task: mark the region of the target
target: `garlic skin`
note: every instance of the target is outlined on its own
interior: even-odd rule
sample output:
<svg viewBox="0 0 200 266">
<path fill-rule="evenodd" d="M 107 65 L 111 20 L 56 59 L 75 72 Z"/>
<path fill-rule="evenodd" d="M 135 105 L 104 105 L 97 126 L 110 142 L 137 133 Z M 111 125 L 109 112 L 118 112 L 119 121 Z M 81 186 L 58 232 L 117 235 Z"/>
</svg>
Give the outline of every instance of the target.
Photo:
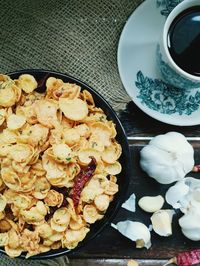
<svg viewBox="0 0 200 266">
<path fill-rule="evenodd" d="M 158 182 L 162 184 L 169 184 L 179 180 L 183 179 L 187 173 L 191 171 L 194 165 L 194 151 L 192 145 L 188 143 L 184 135 L 177 132 L 169 132 L 163 135 L 159 135 L 155 137 L 150 141 L 148 145 L 143 148 L 140 153 L 141 156 L 140 163 L 141 168 L 151 177 L 155 179 Z"/>
<path fill-rule="evenodd" d="M 153 229 L 158 235 L 167 237 L 168 236 L 172 235 L 172 219 L 174 212 L 173 210 L 160 210 L 156 212 L 150 218 L 152 222 Z"/>
<path fill-rule="evenodd" d="M 135 212 L 136 208 L 135 206 L 136 204 L 136 197 L 134 193 L 132 194 L 131 194 L 129 198 L 122 204 L 122 208 L 123 208 L 130 211 L 131 212 Z"/>
<path fill-rule="evenodd" d="M 128 220 L 126 221 L 118 222 L 116 225 L 112 224 L 110 225 L 113 227 L 117 230 L 123 235 L 132 240 L 136 242 L 136 248 L 141 248 L 146 247 L 148 250 L 151 246 L 151 237 L 149 229 L 148 230 L 147 226 L 140 222 L 135 222 Z"/>
<path fill-rule="evenodd" d="M 146 196 L 141 198 L 138 202 L 138 204 L 142 210 L 147 211 L 145 212 L 153 213 L 161 209 L 164 203 L 164 198 L 160 195 L 156 196 Z"/>
<path fill-rule="evenodd" d="M 200 239 L 200 180 L 192 177 L 187 177 L 182 180 L 177 182 L 174 186 L 170 187 L 166 194 L 166 201 L 170 204 L 175 208 L 179 208 L 184 214 L 179 220 L 179 224 L 181 227 L 182 233 L 188 238 L 194 241 L 199 241 Z"/>
<path fill-rule="evenodd" d="M 167 192 L 165 197 L 168 204 L 170 204 L 173 208 L 180 209 L 183 213 L 187 213 L 189 209 L 193 206 L 195 206 L 200 212 L 200 180 L 192 177 L 187 177 L 182 180 L 177 182 L 174 186 L 170 187 Z"/>
<path fill-rule="evenodd" d="M 182 232 L 185 236 L 191 240 L 195 241 L 199 241 L 200 239 L 200 210 L 195 207 L 191 207 L 186 214 L 183 215 L 179 220 L 179 224 L 181 227 Z"/>
</svg>

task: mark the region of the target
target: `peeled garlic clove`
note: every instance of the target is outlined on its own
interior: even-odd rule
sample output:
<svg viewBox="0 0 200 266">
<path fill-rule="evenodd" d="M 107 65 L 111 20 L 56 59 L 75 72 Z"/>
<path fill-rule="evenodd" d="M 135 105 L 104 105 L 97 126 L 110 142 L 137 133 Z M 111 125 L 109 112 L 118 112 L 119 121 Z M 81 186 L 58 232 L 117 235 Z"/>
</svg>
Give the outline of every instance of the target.
<svg viewBox="0 0 200 266">
<path fill-rule="evenodd" d="M 152 213 L 157 211 L 161 209 L 164 203 L 164 198 L 160 195 L 156 196 L 147 196 L 143 197 L 139 200 L 138 204 L 140 207 L 142 209 L 147 212 L 148 212 Z"/>
<path fill-rule="evenodd" d="M 179 220 L 179 224 L 181 227 L 182 233 L 188 238 L 194 241 L 199 241 L 200 239 L 200 212 L 199 208 L 191 207 L 186 214 L 183 215 Z"/>
<path fill-rule="evenodd" d="M 122 207 L 132 212 L 135 212 L 135 205 L 136 197 L 134 193 L 122 204 Z"/>
<path fill-rule="evenodd" d="M 128 221 L 118 222 L 116 225 L 112 224 L 110 225 L 113 227 L 117 230 L 123 235 L 132 240 L 136 242 L 136 248 L 141 248 L 146 247 L 147 249 L 150 248 L 151 244 L 151 236 L 147 226 L 140 222 L 135 222 L 127 220 Z"/>
<path fill-rule="evenodd" d="M 153 228 L 154 231 L 161 236 L 168 236 L 172 235 L 172 219 L 174 212 L 173 210 L 159 210 L 152 215 L 150 219 L 151 219 Z"/>
</svg>

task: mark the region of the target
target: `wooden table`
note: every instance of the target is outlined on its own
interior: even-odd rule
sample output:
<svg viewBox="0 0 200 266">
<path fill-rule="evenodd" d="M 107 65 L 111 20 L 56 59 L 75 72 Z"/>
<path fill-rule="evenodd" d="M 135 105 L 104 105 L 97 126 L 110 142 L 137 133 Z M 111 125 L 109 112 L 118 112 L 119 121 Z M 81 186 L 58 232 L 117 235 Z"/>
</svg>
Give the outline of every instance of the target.
<svg viewBox="0 0 200 266">
<path fill-rule="evenodd" d="M 144 265 L 153 266 L 163 265 L 170 258 L 174 256 L 179 252 L 187 250 L 197 249 L 200 243 L 196 242 L 190 241 L 183 236 L 178 225 L 177 221 L 180 216 L 180 213 L 176 213 L 173 223 L 173 235 L 169 237 L 160 237 L 153 233 L 152 234 L 152 246 L 149 250 L 143 249 L 136 249 L 134 243 L 117 232 L 116 230 L 109 226 L 107 226 L 101 234 L 81 249 L 69 255 L 70 265 L 76 266 L 83 265 L 108 265 L 112 266 L 116 265 L 122 266 L 127 265 L 127 261 L 130 259 L 137 259 L 140 266 Z M 200 154 L 198 138 L 199 134 L 200 126 L 186 128 L 166 125 L 151 118 L 138 109 L 133 102 L 129 102 L 126 109 L 120 113 L 120 118 L 128 135 L 132 158 L 132 176 L 128 192 L 127 193 L 127 197 L 134 192 L 137 200 L 141 197 L 147 195 L 156 195 L 161 194 L 164 196 L 168 186 L 160 185 L 155 181 L 147 176 L 139 167 L 139 153 L 141 149 L 153 136 L 171 131 L 177 131 L 182 133 L 187 136 L 190 142 L 195 147 L 195 159 L 196 163 L 200 163 Z M 142 211 L 136 205 L 136 212 L 132 213 L 122 208 L 119 211 L 114 221 L 115 222 L 128 219 L 137 221 L 141 221 L 149 225 L 150 223 L 150 216 Z M 200 177 L 198 173 L 192 173 L 191 176 Z M 170 208 L 166 204 L 164 208 Z"/>
<path fill-rule="evenodd" d="M 154 181 L 146 177 L 139 167 L 139 151 L 153 136 L 170 131 L 178 131 L 189 137 L 196 150 L 196 162 L 200 163 L 199 154 L 199 143 L 192 138 L 200 137 L 200 126 L 190 127 L 175 127 L 156 121 L 145 114 L 135 106 L 133 102 L 129 102 L 125 108 L 115 107 L 130 100 L 124 91 L 118 72 L 116 58 L 118 41 L 122 30 L 128 18 L 134 10 L 144 0 L 106 0 L 96 1 L 88 0 L 82 1 L 50 0 L 36 1 L 15 0 L 2 1 L 0 21 L 1 25 L 0 41 L 1 73 L 11 72 L 18 69 L 33 68 L 50 69 L 69 74 L 82 80 L 97 90 L 108 100 L 118 113 L 129 138 L 132 156 L 132 177 L 127 197 L 134 192 L 138 198 L 151 192 L 153 194 L 164 193 L 165 189 L 161 189 Z M 125 266 L 130 258 L 137 259 L 140 265 L 156 266 L 165 264 L 167 259 L 173 257 L 177 252 L 189 249 L 198 248 L 198 243 L 191 242 L 182 237 L 180 230 L 175 224 L 173 229 L 174 235 L 169 238 L 160 238 L 152 234 L 152 249 L 136 249 L 134 243 L 125 238 L 108 225 L 99 236 L 79 250 L 73 252 L 68 255 L 71 266 L 94 266 L 98 265 Z M 114 221 L 115 222 L 126 219 L 141 220 L 149 224 L 149 216 L 138 209 L 135 214 L 122 209 L 120 210 Z M 34 261 L 26 261 L 6 259 L 2 262 L 1 256 L 0 266 L 36 265 Z M 55 259 L 49 262 L 45 261 L 38 265 L 67 265 L 61 257 L 58 263 Z M 116 95 L 117 105 L 113 105 L 113 99 Z"/>
</svg>

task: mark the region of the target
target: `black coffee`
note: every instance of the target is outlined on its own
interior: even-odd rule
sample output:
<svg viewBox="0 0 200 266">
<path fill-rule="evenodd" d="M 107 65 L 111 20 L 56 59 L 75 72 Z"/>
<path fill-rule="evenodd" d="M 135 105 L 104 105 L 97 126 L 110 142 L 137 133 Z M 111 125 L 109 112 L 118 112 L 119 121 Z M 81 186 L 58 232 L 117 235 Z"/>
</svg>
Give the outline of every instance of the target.
<svg viewBox="0 0 200 266">
<path fill-rule="evenodd" d="M 196 6 L 186 10 L 177 16 L 172 23 L 169 30 L 168 35 L 168 48 L 171 56 L 175 62 L 180 68 L 189 73 L 193 75 L 200 76 L 200 6 Z"/>
</svg>

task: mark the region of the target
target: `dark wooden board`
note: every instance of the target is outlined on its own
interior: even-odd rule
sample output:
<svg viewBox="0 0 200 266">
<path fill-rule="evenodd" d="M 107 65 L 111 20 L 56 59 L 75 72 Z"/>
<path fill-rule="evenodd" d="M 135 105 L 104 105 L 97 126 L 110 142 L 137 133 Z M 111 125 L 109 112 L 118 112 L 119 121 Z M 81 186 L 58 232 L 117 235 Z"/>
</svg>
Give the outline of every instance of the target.
<svg viewBox="0 0 200 266">
<path fill-rule="evenodd" d="M 107 226 L 102 233 L 85 246 L 75 252 L 69 253 L 69 258 L 86 258 L 123 259 L 133 258 L 140 259 L 169 259 L 179 252 L 189 250 L 195 249 L 200 247 L 200 242 L 194 242 L 185 238 L 182 234 L 177 221 L 181 214 L 177 212 L 177 213 L 173 219 L 173 235 L 169 237 L 161 237 L 152 232 L 152 247 L 148 250 L 144 249 L 135 249 L 135 243 L 123 236 L 110 226 Z M 165 185 L 161 185 L 145 174 L 139 167 L 140 151 L 144 144 L 145 143 L 138 142 L 132 145 L 131 144 L 132 164 L 132 176 L 127 197 L 134 192 L 136 195 L 137 202 L 140 197 L 150 195 L 156 195 L 160 194 L 164 196 L 166 191 L 169 186 Z M 142 211 L 136 204 L 136 212 L 132 213 L 122 208 L 120 210 L 115 218 L 114 222 L 130 219 L 130 220 L 143 222 L 148 226 L 150 223 L 150 215 Z M 195 159 L 196 163 L 200 163 L 200 148 L 198 143 L 193 143 L 195 150 Z M 200 173 L 191 173 L 193 177 L 200 178 Z M 169 208 L 166 203 L 163 208 Z"/>
<path fill-rule="evenodd" d="M 131 100 L 126 106 L 125 110 L 117 110 L 118 114 L 128 136 L 153 136 L 163 133 L 161 134 L 171 131 L 177 131 L 187 136 L 200 136 L 200 125 L 186 127 L 188 126 L 175 126 L 163 123 L 152 118 L 139 109 Z"/>
</svg>

